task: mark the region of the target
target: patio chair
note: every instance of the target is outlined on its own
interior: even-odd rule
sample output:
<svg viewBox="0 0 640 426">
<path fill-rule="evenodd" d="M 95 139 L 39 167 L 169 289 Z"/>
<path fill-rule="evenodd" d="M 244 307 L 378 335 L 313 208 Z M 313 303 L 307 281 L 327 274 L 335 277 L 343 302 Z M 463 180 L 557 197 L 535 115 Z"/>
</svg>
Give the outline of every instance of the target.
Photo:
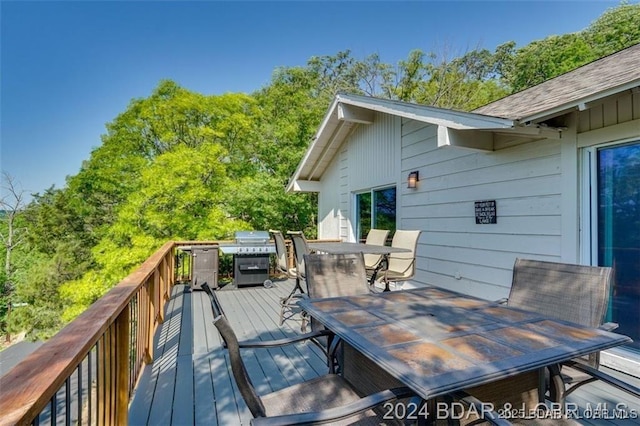
<svg viewBox="0 0 640 426">
<path fill-rule="evenodd" d="M 507 305 L 539 313 L 549 317 L 572 322 L 586 326 L 599 328 L 610 331 L 618 327 L 616 323 L 603 323 L 608 303 L 613 272 L 611 267 L 599 267 L 523 259 L 516 259 L 513 271 L 513 278 L 510 293 L 506 301 Z M 580 386 L 598 380 L 605 382 L 636 397 L 640 397 L 640 389 L 630 384 L 625 383 L 598 370 L 600 360 L 599 353 L 593 353 L 588 356 L 575 359 L 565 364 L 556 380 L 563 380 L 567 388 L 563 396 L 568 395 Z M 557 395 L 550 395 L 552 399 L 557 399 Z"/>
<path fill-rule="evenodd" d="M 276 270 L 281 273 L 286 274 L 288 278 L 296 278 L 296 272 L 295 268 L 289 268 L 288 257 L 285 240 L 283 235 L 281 231 L 270 229 L 268 232 L 270 233 L 274 241 L 276 250 Z"/>
<path fill-rule="evenodd" d="M 263 395 L 258 395 L 245 366 L 240 349 L 245 348 L 276 348 L 331 334 L 326 330 L 273 341 L 249 341 L 240 343 L 226 318 L 220 309 L 215 296 L 209 287 L 205 283 L 203 287 L 209 296 L 214 317 L 214 323 L 227 347 L 233 375 L 239 390 L 253 417 L 251 425 L 332 424 L 379 424 L 384 420 L 372 409 L 389 401 L 416 396 L 408 387 L 401 387 L 384 390 L 361 398 L 353 387 L 340 375 L 330 373 Z"/>
<path fill-rule="evenodd" d="M 365 242 L 367 244 L 384 246 L 386 242 L 386 239 L 389 233 L 389 230 L 371 229 L 368 233 Z M 380 264 L 383 259 L 383 255 L 369 254 L 364 254 L 364 263 L 367 270 L 372 271 L 376 269 Z"/>
<path fill-rule="evenodd" d="M 384 284 L 384 291 L 390 291 L 389 285 L 392 281 L 397 287 L 397 283 L 407 281 L 414 277 L 415 273 L 416 254 L 417 244 L 421 231 L 417 230 L 397 230 L 394 235 L 391 246 L 394 247 L 409 249 L 411 252 L 399 253 L 393 253 L 388 256 L 388 264 L 383 271 L 382 275 L 378 280 Z"/>
<path fill-rule="evenodd" d="M 368 294 L 371 290 L 368 282 L 362 253 L 356 254 L 309 254 L 304 256 L 308 295 L 311 299 Z M 323 328 L 311 317 L 311 329 L 314 331 Z M 302 331 L 306 332 L 306 326 L 309 321 L 308 315 L 303 312 L 303 324 Z"/>
<path fill-rule="evenodd" d="M 296 266 L 289 271 L 295 276 L 296 283 L 294 288 L 288 296 L 281 298 L 280 302 L 281 306 L 279 324 L 282 326 L 286 318 L 286 314 L 289 313 L 289 317 L 293 316 L 298 309 L 297 302 L 299 298 L 307 296 L 302 283 L 306 283 L 305 268 L 303 255 L 310 253 L 309 251 L 306 239 L 301 231 L 288 231 L 287 233 L 291 238 L 293 246 Z"/>
</svg>

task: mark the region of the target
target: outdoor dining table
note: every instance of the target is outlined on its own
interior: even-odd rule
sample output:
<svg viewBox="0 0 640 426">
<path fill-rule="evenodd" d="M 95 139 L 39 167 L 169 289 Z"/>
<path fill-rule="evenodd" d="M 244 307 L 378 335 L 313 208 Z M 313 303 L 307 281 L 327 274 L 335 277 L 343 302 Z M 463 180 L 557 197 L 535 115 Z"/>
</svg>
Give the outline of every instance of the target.
<svg viewBox="0 0 640 426">
<path fill-rule="evenodd" d="M 408 386 L 426 401 L 436 397 L 509 378 L 526 373 L 537 373 L 537 397 L 544 401 L 544 368 L 591 353 L 631 342 L 630 337 L 545 317 L 533 312 L 526 311 L 435 287 L 426 288 L 346 297 L 302 300 L 299 305 L 310 315 L 332 331 L 357 353 L 401 384 Z M 558 402 L 562 402 L 564 389 L 556 389 Z"/>
<path fill-rule="evenodd" d="M 372 274 L 369 283 L 373 285 L 380 270 L 387 261 L 388 263 L 388 256 L 393 253 L 408 253 L 412 251 L 408 249 L 383 245 L 348 242 L 313 242 L 309 244 L 309 249 L 313 251 L 334 254 L 349 254 L 358 253 L 379 255 L 383 256 L 383 261 L 379 262 Z"/>
</svg>

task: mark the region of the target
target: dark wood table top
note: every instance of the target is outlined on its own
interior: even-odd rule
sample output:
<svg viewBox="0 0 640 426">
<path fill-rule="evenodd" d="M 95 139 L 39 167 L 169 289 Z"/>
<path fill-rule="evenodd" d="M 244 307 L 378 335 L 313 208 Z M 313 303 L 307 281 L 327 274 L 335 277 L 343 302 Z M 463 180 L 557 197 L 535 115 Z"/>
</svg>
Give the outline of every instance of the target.
<svg viewBox="0 0 640 426">
<path fill-rule="evenodd" d="M 310 250 L 334 254 L 349 254 L 353 253 L 376 254 L 384 255 L 394 253 L 406 253 L 412 251 L 408 249 L 388 246 L 349 242 L 309 242 L 308 246 Z"/>
<path fill-rule="evenodd" d="M 626 336 L 543 317 L 537 314 L 437 288 L 430 288 L 346 297 L 303 300 L 299 302 L 302 308 L 341 338 L 426 399 L 508 377 L 630 342 Z"/>
</svg>

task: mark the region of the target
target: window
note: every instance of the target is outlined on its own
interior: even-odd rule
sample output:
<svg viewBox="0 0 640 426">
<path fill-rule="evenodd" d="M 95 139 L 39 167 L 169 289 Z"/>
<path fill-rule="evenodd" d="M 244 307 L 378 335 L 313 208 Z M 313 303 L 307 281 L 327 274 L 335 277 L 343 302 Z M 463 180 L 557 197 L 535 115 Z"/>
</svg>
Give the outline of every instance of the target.
<svg viewBox="0 0 640 426">
<path fill-rule="evenodd" d="M 590 188 L 587 200 L 589 200 L 590 235 L 585 238 L 589 246 L 587 250 L 592 264 L 614 267 L 614 280 L 606 320 L 620 324 L 616 332 L 627 335 L 635 341 L 628 346 L 633 350 L 640 351 L 640 254 L 640 140 L 630 143 L 589 149 L 585 158 L 588 163 Z"/>
<path fill-rule="evenodd" d="M 396 188 L 392 187 L 356 194 L 356 235 L 357 241 L 364 241 L 368 233 L 371 228 L 384 229 L 389 230 L 391 236 L 395 232 L 396 226 Z"/>
</svg>

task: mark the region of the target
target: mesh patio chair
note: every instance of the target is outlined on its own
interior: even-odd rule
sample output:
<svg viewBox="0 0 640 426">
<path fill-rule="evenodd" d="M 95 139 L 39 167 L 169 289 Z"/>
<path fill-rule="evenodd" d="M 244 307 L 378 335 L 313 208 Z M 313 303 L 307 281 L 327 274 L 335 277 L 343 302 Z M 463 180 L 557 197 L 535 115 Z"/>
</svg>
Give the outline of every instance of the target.
<svg viewBox="0 0 640 426">
<path fill-rule="evenodd" d="M 282 325 L 286 319 L 292 317 L 295 313 L 299 311 L 297 303 L 298 299 L 302 297 L 308 297 L 302 285 L 306 286 L 306 281 L 304 259 L 304 255 L 309 253 L 308 245 L 303 233 L 299 231 L 288 231 L 287 233 L 291 238 L 294 250 L 295 264 L 295 268 L 288 270 L 294 275 L 296 282 L 295 286 L 289 295 L 280 300 L 281 307 L 280 314 L 279 324 Z"/>
<path fill-rule="evenodd" d="M 296 272 L 295 268 L 289 268 L 288 259 L 288 255 L 285 240 L 283 235 L 281 231 L 270 229 L 268 232 L 270 233 L 274 241 L 276 249 L 276 270 L 281 273 L 286 274 L 288 278 L 296 278 Z"/>
<path fill-rule="evenodd" d="M 617 324 L 609 323 L 603 324 L 608 303 L 613 272 L 611 267 L 599 267 L 523 259 L 516 259 L 513 271 L 513 279 L 507 305 L 539 313 L 552 318 L 568 321 L 591 327 L 597 327 L 610 331 L 617 328 Z M 600 360 L 599 353 L 593 353 L 586 357 L 577 358 L 563 365 L 560 376 L 567 387 L 564 397 L 581 386 L 599 379 L 636 397 L 640 397 L 640 389 L 610 376 L 598 370 Z M 553 400 L 558 396 L 551 395 Z"/>
<path fill-rule="evenodd" d="M 275 348 L 330 334 L 327 330 L 274 341 L 255 341 L 239 342 L 235 333 L 221 310 L 211 290 L 206 284 L 202 286 L 210 297 L 214 318 L 214 322 L 228 350 L 232 373 L 242 396 L 253 417 L 251 425 L 330 424 L 334 425 L 345 424 L 365 424 L 378 425 L 385 421 L 372 409 L 394 399 L 416 396 L 409 388 L 403 387 L 388 389 L 363 397 L 341 376 L 330 372 L 328 374 L 263 395 L 258 394 L 251 380 L 241 354 L 241 348 Z"/>
<path fill-rule="evenodd" d="M 367 244 L 384 246 L 386 242 L 386 239 L 389 233 L 389 230 L 372 229 L 368 232 L 365 243 Z M 364 263 L 367 270 L 371 271 L 375 270 L 383 259 L 383 255 L 369 254 L 364 254 Z"/>
<path fill-rule="evenodd" d="M 393 282 L 397 288 L 397 283 L 407 281 L 414 277 L 415 273 L 416 253 L 418 240 L 421 233 L 419 230 L 397 230 L 394 235 L 391 246 L 394 247 L 409 249 L 409 252 L 399 253 L 391 253 L 388 257 L 388 265 L 382 271 L 382 276 L 377 280 L 384 284 L 384 291 L 390 291 L 389 284 Z"/>
<path fill-rule="evenodd" d="M 368 294 L 371 290 L 368 282 L 362 253 L 356 254 L 309 254 L 304 256 L 308 294 L 311 299 Z M 310 322 L 312 331 L 323 328 L 312 318 Z M 306 329 L 306 325 L 309 321 L 307 315 L 303 312 L 303 333 Z"/>
</svg>

